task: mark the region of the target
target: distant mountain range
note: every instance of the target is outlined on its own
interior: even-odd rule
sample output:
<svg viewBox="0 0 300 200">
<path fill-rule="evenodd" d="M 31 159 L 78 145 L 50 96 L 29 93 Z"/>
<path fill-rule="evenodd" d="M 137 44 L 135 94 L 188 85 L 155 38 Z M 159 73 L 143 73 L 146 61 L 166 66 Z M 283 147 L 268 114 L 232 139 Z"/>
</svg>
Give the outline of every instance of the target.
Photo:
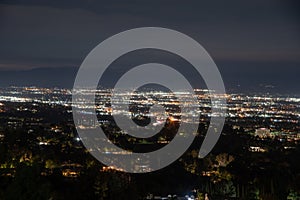
<svg viewBox="0 0 300 200">
<path fill-rule="evenodd" d="M 22 71 L 0 71 L 0 87 L 17 86 L 28 86 L 49 87 L 72 88 L 76 75 L 78 68 L 65 67 L 63 68 L 38 68 L 30 70 Z"/>
<path fill-rule="evenodd" d="M 255 92 L 290 94 L 300 94 L 300 85 L 299 83 L 300 67 L 285 68 L 276 66 L 264 67 L 250 67 L 240 70 L 237 68 L 231 67 L 225 64 L 218 65 L 223 78 L 227 92 L 241 92 L 246 93 L 251 92 Z M 72 88 L 77 73 L 78 67 L 58 67 L 54 68 L 38 68 L 30 70 L 18 71 L 0 71 L 0 87 L 17 86 L 28 86 L 49 87 Z"/>
</svg>

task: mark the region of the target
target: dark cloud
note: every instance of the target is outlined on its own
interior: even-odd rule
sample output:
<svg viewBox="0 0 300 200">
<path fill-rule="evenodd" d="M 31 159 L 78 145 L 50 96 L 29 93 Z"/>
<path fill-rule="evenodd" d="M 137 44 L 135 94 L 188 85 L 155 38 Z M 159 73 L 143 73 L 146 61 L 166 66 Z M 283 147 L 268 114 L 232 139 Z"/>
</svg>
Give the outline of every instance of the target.
<svg viewBox="0 0 300 200">
<path fill-rule="evenodd" d="M 213 57 L 221 69 L 233 68 L 242 74 L 248 70 L 244 68 L 259 66 L 269 70 L 272 63 L 282 63 L 278 67 L 283 66 L 293 71 L 300 62 L 300 28 L 299 3 L 295 1 L 264 0 L 242 1 L 238 0 L 218 1 L 182 1 L 174 0 L 146 1 L 140 0 L 130 1 L 124 0 L 110 1 L 88 0 L 75 0 L 71 1 L 57 0 L 1 0 L 0 5 L 0 69 L 5 70 L 11 69 L 20 70 L 43 67 L 67 67 L 71 66 L 78 67 L 90 50 L 109 36 L 128 29 L 145 26 L 160 26 L 178 30 L 191 36 L 201 43 Z"/>
</svg>

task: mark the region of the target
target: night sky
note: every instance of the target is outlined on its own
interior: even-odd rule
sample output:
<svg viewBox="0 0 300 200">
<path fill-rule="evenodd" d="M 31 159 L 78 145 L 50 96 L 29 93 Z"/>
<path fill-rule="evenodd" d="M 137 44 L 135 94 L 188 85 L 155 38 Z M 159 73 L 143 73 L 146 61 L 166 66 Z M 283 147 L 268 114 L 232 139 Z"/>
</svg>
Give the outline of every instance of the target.
<svg viewBox="0 0 300 200">
<path fill-rule="evenodd" d="M 114 34 L 133 28 L 149 26 L 163 27 L 177 30 L 186 34 L 197 40 L 210 54 L 218 66 L 224 79 L 227 89 L 238 88 L 245 90 L 261 91 L 265 88 L 292 94 L 300 94 L 300 5 L 296 1 L 283 0 L 221 1 L 211 1 L 145 0 L 129 1 L 125 0 L 111 1 L 89 0 L 74 0 L 70 1 L 58 0 L 0 0 L 0 86 L 27 84 L 38 84 L 32 80 L 37 76 L 47 85 L 52 82 L 61 87 L 70 87 L 77 69 L 87 54 L 99 43 Z M 52 77 L 61 69 L 65 77 L 60 81 L 56 79 L 61 76 Z"/>
</svg>

